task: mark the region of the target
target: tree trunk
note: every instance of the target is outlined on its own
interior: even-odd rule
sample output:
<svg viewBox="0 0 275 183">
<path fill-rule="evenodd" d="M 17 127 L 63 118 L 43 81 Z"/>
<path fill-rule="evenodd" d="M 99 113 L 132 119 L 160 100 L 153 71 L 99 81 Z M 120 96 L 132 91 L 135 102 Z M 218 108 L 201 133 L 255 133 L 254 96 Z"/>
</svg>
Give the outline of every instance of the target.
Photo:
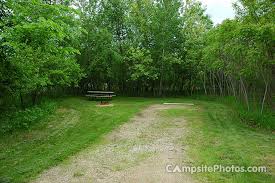
<svg viewBox="0 0 275 183">
<path fill-rule="evenodd" d="M 271 90 L 270 97 L 270 102 L 273 109 L 275 109 L 275 103 L 273 99 L 274 97 L 275 99 L 275 92 L 274 94 L 275 88 L 275 63 L 272 67 L 271 76 L 273 79 L 271 79 L 271 88 L 270 92 Z"/>
<path fill-rule="evenodd" d="M 265 82 L 265 90 L 262 102 L 261 109 L 261 114 L 263 114 L 264 106 L 264 104 L 265 102 L 268 89 L 268 84 L 269 83 Z"/>
<path fill-rule="evenodd" d="M 236 96 L 236 91 L 234 83 L 232 78 L 230 76 L 230 81 L 232 89 L 233 95 L 234 96 Z"/>
<path fill-rule="evenodd" d="M 216 89 L 215 85 L 214 76 L 213 77 L 214 73 L 212 72 L 210 72 L 210 83 L 211 81 L 213 91 L 213 95 L 216 95 Z"/>
<path fill-rule="evenodd" d="M 205 95 L 207 95 L 206 84 L 206 76 L 205 75 L 207 74 L 204 73 L 203 86 L 204 87 Z"/>
<path fill-rule="evenodd" d="M 222 81 L 222 78 L 220 72 L 218 74 L 219 78 L 215 76 L 216 79 L 219 87 L 220 92 L 220 96 L 223 96 Z"/>
<path fill-rule="evenodd" d="M 162 94 L 163 86 L 163 68 L 164 54 L 164 48 L 162 51 L 162 52 L 161 67 L 160 65 L 161 69 L 160 67 L 160 76 L 159 91 L 159 96 L 162 96 L 163 92 Z"/>
<path fill-rule="evenodd" d="M 38 91 L 34 91 L 32 95 L 32 104 L 35 105 L 36 104 L 37 92 Z"/>
<path fill-rule="evenodd" d="M 25 109 L 23 98 L 21 91 L 20 94 L 20 98 L 21 108 L 24 109 Z"/>
<path fill-rule="evenodd" d="M 247 92 L 243 81 L 241 77 L 240 80 L 243 91 L 246 103 L 248 111 L 250 110 L 248 98 Z"/>
</svg>

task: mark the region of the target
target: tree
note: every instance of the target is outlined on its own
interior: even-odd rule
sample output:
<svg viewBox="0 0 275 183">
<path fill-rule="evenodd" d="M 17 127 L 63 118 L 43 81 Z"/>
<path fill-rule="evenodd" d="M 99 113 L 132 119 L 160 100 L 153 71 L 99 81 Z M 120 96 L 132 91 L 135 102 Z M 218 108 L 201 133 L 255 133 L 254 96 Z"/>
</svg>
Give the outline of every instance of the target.
<svg viewBox="0 0 275 183">
<path fill-rule="evenodd" d="M 75 55 L 79 53 L 75 46 L 77 46 L 77 38 L 80 33 L 75 17 L 76 15 L 74 11 L 68 7 L 60 5 L 51 5 L 45 4 L 38 0 L 33 1 L 9 1 L 8 6 L 12 13 L 12 14 L 6 22 L 10 21 L 14 24 L 9 27 L 5 26 L 2 34 L 4 41 L 3 45 L 12 51 L 6 54 L 9 66 L 15 70 L 14 75 L 12 76 L 14 84 L 12 87 L 13 94 L 18 94 L 22 95 L 27 94 L 31 94 L 33 103 L 35 103 L 38 94 L 51 87 L 77 85 L 78 80 L 82 77 L 80 66 L 76 62 Z"/>
<path fill-rule="evenodd" d="M 207 66 L 202 63 L 203 51 L 204 47 L 206 46 L 205 41 L 205 36 L 212 27 L 212 23 L 213 24 L 208 15 L 206 15 L 205 10 L 199 2 L 195 1 L 186 1 L 183 11 L 183 26 L 182 33 L 185 40 L 184 49 L 184 56 L 185 60 L 184 65 L 185 70 L 184 71 L 185 77 L 188 78 L 186 84 L 189 89 L 192 95 L 194 88 L 200 88 L 203 82 L 205 94 L 207 94 L 206 87 L 206 82 Z"/>
<path fill-rule="evenodd" d="M 275 16 L 270 12 L 275 11 L 268 5 L 272 6 L 271 1 L 248 1 L 242 0 L 235 4 L 237 15 L 237 19 L 224 21 L 223 23 L 212 30 L 207 34 L 206 39 L 207 45 L 204 50 L 204 55 L 203 59 L 205 64 L 208 68 L 210 73 L 208 81 L 213 85 L 213 92 L 216 93 L 215 89 L 217 85 L 222 95 L 226 89 L 229 94 L 237 95 L 237 90 L 240 97 L 244 99 L 249 111 L 251 107 L 249 101 L 253 100 L 258 102 L 261 97 L 261 112 L 262 114 L 267 97 L 270 104 L 272 93 L 271 95 L 272 69 L 274 65 L 274 40 L 270 39 L 274 36 L 274 28 L 272 16 Z"/>
</svg>

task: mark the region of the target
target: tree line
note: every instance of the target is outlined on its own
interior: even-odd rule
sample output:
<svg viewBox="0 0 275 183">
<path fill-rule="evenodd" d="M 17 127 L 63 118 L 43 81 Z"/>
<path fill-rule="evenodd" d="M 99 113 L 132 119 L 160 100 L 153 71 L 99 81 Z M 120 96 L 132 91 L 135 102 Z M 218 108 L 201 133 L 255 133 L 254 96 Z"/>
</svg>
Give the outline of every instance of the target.
<svg viewBox="0 0 275 183">
<path fill-rule="evenodd" d="M 143 96 L 192 95 L 196 94 L 217 95 L 225 96 L 232 95 L 243 100 L 250 111 L 252 100 L 259 105 L 262 112 L 267 104 L 272 106 L 275 74 L 274 48 L 275 29 L 274 22 L 275 16 L 273 0 L 238 0 L 234 5 L 236 16 L 233 20 L 226 20 L 222 23 L 214 26 L 201 3 L 195 0 L 50 0 L 1 0 L 0 21 L 0 106 L 8 102 L 7 98 L 11 98 L 24 104 L 25 97 L 29 97 L 34 105 L 39 96 L 61 88 L 70 88 L 84 94 L 87 90 L 112 90 L 124 95 Z"/>
</svg>

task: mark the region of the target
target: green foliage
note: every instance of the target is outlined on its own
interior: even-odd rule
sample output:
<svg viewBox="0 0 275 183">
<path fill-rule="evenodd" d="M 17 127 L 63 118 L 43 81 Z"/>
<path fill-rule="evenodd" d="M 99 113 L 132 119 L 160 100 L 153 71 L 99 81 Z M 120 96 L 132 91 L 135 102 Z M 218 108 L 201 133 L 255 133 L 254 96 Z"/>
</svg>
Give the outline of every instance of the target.
<svg viewBox="0 0 275 183">
<path fill-rule="evenodd" d="M 78 21 L 75 17 L 77 16 L 76 11 L 66 6 L 60 5 L 52 5 L 46 4 L 39 0 L 29 1 L 7 1 L 7 9 L 11 12 L 9 16 L 3 18 L 4 27 L 1 33 L 1 47 L 4 51 L 3 53 L 5 57 L 4 64 L 1 70 L 9 76 L 0 77 L 2 85 L 9 91 L 11 95 L 28 94 L 38 93 L 53 87 L 62 86 L 76 86 L 83 75 L 79 66 L 76 62 L 75 56 L 79 53 L 78 48 L 78 38 L 81 33 Z"/>
<path fill-rule="evenodd" d="M 251 110 L 251 103 L 259 103 L 261 107 L 257 107 L 262 114 L 265 109 L 268 111 L 266 103 L 270 106 L 274 105 L 272 101 L 272 90 L 274 90 L 274 84 L 272 79 L 274 76 L 274 68 L 275 64 L 274 55 L 274 43 L 275 27 L 273 22 L 274 20 L 274 2 L 272 5 L 271 1 L 250 1 L 240 0 L 235 5 L 237 13 L 237 18 L 233 20 L 227 20 L 210 31 L 206 34 L 205 39 L 206 43 L 203 51 L 201 72 L 204 72 L 204 81 L 205 93 L 210 93 L 214 94 L 218 93 L 221 95 L 232 95 L 237 96 L 245 101 L 248 110 Z"/>
<path fill-rule="evenodd" d="M 263 114 L 258 111 L 248 111 L 243 109 L 239 111 L 239 113 L 240 117 L 244 123 L 246 123 L 251 126 L 256 127 L 265 128 L 271 130 L 275 130 L 275 125 L 274 120 L 275 122 L 275 116 L 274 112 L 270 111 L 267 111 Z"/>
<path fill-rule="evenodd" d="M 275 118 L 275 112 L 270 109 L 265 111 L 265 113 L 261 113 L 259 108 L 260 108 L 258 104 L 256 103 L 253 104 L 254 108 L 252 108 L 249 112 L 247 109 L 245 105 L 245 104 L 240 101 L 235 97 L 230 96 L 224 97 L 210 96 L 200 95 L 196 95 L 192 97 L 194 99 L 206 101 L 211 102 L 215 102 L 220 103 L 227 106 L 233 110 L 235 115 L 240 119 L 241 123 L 248 125 L 250 127 L 262 129 L 265 129 L 271 131 L 275 130 L 275 122 L 274 124 Z"/>
<path fill-rule="evenodd" d="M 47 117 L 55 111 L 56 107 L 56 102 L 46 101 L 39 105 L 27 108 L 28 109 L 23 110 L 19 110 L 11 112 L 11 111 L 2 112 L 0 116 L 1 120 L 0 127 L 0 134 L 1 136 L 5 134 L 13 132 L 16 130 L 24 130 L 29 129 L 34 125 L 43 120 L 47 119 Z"/>
<path fill-rule="evenodd" d="M 109 89 L 113 88 L 123 93 L 137 93 L 150 92 L 156 94 L 166 93 L 169 88 L 173 90 L 182 90 L 174 83 L 177 81 L 181 82 L 180 86 L 185 85 L 186 79 L 192 74 L 191 67 L 195 68 L 195 64 L 193 60 L 198 60 L 200 56 L 195 56 L 195 48 L 202 36 L 196 36 L 197 33 L 201 35 L 211 27 L 211 22 L 208 16 L 205 15 L 205 11 L 199 3 L 188 1 L 188 6 L 179 1 L 170 0 L 160 1 L 144 0 L 140 1 L 118 0 L 80 2 L 75 3 L 81 12 L 81 17 L 83 24 L 86 29 L 87 35 L 83 36 L 83 47 L 79 61 L 84 68 L 87 76 L 84 80 L 83 84 L 94 89 L 103 89 L 107 83 Z M 188 50 L 188 57 L 185 43 L 186 41 L 193 50 Z M 198 40 L 191 42 L 194 36 L 199 37 Z M 194 22 L 200 20 L 196 27 Z M 201 49 L 202 44 L 196 48 Z M 180 13 L 184 10 L 184 14 Z"/>
<path fill-rule="evenodd" d="M 158 78 L 158 77 L 155 72 L 156 69 L 153 64 L 153 60 L 151 58 L 150 52 L 148 51 L 146 52 L 145 50 L 130 48 L 126 57 L 126 64 L 128 64 L 130 75 L 130 79 L 134 81 L 140 80 L 141 81 L 145 82 L 148 80 L 154 80 Z"/>
<path fill-rule="evenodd" d="M 233 4 L 237 13 L 235 19 L 225 21 L 219 25 L 214 26 L 201 3 L 196 0 L 181 1 L 177 0 L 80 0 L 76 1 L 20 0 L 16 1 L 8 0 L 1 0 L 0 39 L 0 103 L 2 107 L 12 98 L 20 102 L 23 109 L 27 102 L 24 96 L 31 97 L 33 105 L 37 102 L 37 98 L 54 90 L 64 87 L 79 87 L 78 91 L 84 93 L 88 90 L 113 90 L 121 94 L 142 96 L 147 95 L 189 95 L 205 93 L 206 95 L 235 96 L 246 105 L 246 111 L 254 111 L 252 104 L 257 103 L 256 109 L 263 115 L 274 105 L 273 97 L 275 68 L 274 55 L 275 30 L 274 23 L 274 3 L 270 0 L 256 1 L 240 0 Z"/>
</svg>

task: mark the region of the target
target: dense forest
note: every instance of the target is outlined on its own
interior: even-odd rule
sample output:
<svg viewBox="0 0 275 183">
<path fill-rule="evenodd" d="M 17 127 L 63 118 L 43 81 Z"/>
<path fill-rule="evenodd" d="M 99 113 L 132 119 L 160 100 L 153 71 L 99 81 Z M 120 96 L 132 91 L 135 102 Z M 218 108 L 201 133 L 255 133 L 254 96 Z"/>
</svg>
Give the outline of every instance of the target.
<svg viewBox="0 0 275 183">
<path fill-rule="evenodd" d="M 83 94 L 88 90 L 112 90 L 122 95 L 135 96 L 158 96 L 203 94 L 207 95 L 234 96 L 243 101 L 248 111 L 255 103 L 262 113 L 266 106 L 272 106 L 274 86 L 275 62 L 274 58 L 275 48 L 275 9 L 273 0 L 238 0 L 234 5 L 237 16 L 232 20 L 226 20 L 218 25 L 214 25 L 201 3 L 195 0 L 78 0 L 1 0 L 0 19 L 0 104 L 3 108 L 12 105 L 25 106 L 35 104 L 44 96 L 54 93 L 71 92 Z"/>
</svg>

